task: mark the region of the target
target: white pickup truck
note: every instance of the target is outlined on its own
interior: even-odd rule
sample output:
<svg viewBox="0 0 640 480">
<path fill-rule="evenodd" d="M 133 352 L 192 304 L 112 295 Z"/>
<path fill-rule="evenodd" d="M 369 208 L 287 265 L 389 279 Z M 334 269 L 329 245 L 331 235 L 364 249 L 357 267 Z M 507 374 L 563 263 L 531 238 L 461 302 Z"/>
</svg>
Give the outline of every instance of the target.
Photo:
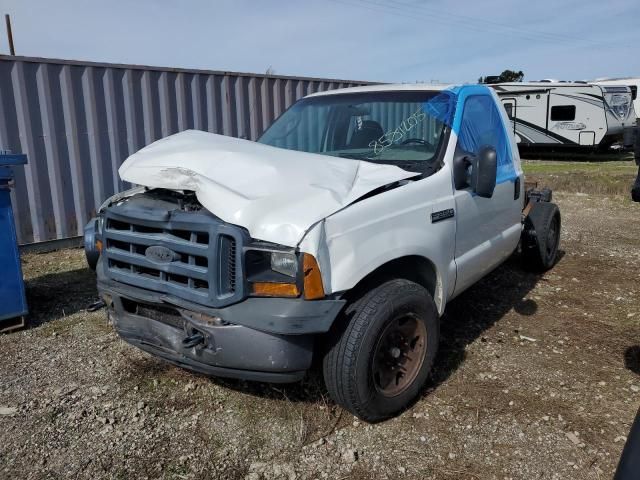
<svg viewBox="0 0 640 480">
<path fill-rule="evenodd" d="M 360 87 L 313 94 L 295 103 L 255 142 L 188 130 L 155 142 L 129 157 L 118 171 L 124 180 L 141 186 L 108 199 L 86 229 L 85 244 L 90 264 L 97 265 L 98 289 L 118 333 L 127 342 L 182 367 L 212 375 L 270 382 L 299 381 L 311 366 L 314 356 L 321 356 L 327 389 L 336 402 L 366 421 L 378 421 L 400 412 L 419 394 L 431 370 L 439 341 L 439 322 L 447 303 L 520 249 L 526 265 L 542 271 L 555 263 L 560 233 L 560 212 L 550 201 L 550 191 L 526 190 L 516 145 L 510 130 L 507 115 L 493 90 L 479 85 L 438 87 L 412 84 Z"/>
</svg>

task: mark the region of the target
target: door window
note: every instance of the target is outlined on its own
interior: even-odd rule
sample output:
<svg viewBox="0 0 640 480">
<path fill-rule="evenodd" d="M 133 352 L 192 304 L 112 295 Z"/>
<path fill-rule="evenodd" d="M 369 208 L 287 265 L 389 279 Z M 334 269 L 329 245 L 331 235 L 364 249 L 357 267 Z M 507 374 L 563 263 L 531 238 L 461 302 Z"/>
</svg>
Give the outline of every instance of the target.
<svg viewBox="0 0 640 480">
<path fill-rule="evenodd" d="M 496 183 L 500 183 L 516 178 L 509 140 L 500 114 L 492 97 L 483 95 L 476 95 L 468 98 L 465 102 L 458 139 L 459 146 L 468 153 L 476 154 L 481 146 L 490 145 L 496 149 L 498 165 Z"/>
</svg>

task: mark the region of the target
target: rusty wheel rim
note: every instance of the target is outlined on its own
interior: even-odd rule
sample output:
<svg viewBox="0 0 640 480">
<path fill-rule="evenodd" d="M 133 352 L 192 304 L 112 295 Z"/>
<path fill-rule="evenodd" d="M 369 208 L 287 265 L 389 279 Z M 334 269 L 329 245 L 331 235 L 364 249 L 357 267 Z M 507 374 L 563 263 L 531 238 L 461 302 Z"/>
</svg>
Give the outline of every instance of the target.
<svg viewBox="0 0 640 480">
<path fill-rule="evenodd" d="M 390 397 L 396 396 L 404 392 L 413 382 L 421 369 L 426 353 L 427 333 L 425 324 L 412 314 L 398 317 L 389 323 L 385 328 L 379 338 L 375 348 L 372 367 L 373 381 L 378 392 L 385 396 Z"/>
</svg>

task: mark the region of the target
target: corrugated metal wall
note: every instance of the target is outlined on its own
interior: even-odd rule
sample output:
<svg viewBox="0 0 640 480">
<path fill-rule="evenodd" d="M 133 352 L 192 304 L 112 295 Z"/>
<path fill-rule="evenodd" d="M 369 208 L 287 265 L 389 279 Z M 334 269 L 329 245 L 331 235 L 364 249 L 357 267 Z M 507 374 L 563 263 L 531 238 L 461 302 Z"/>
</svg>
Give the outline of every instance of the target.
<svg viewBox="0 0 640 480">
<path fill-rule="evenodd" d="M 360 82 L 197 70 L 176 69 L 6 56 L 0 55 L 0 148 L 28 155 L 29 165 L 16 168 L 16 188 L 12 191 L 19 242 L 23 244 L 78 236 L 103 200 L 126 187 L 118 177 L 117 169 L 127 156 L 159 138 L 187 129 L 197 129 L 255 140 L 271 122 L 296 100 L 313 92 L 364 84 Z"/>
</svg>

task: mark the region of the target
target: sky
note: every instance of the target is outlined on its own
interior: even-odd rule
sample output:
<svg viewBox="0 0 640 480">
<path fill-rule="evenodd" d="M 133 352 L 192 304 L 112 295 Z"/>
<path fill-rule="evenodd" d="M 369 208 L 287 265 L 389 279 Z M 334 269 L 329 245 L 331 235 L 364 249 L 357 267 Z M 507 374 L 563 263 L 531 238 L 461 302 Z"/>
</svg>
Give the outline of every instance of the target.
<svg viewBox="0 0 640 480">
<path fill-rule="evenodd" d="M 440 0 L 193 0 L 189 1 L 149 0 L 0 0 L 0 14 L 10 13 L 12 20 L 15 48 L 18 55 L 172 67 L 263 73 L 268 69 L 284 75 L 390 82 L 435 82 L 446 83 L 475 82 L 479 76 L 498 74 L 505 69 L 522 70 L 527 81 L 548 78 L 570 80 L 587 80 L 602 77 L 640 76 L 640 11 L 637 0 L 612 0 L 607 2 L 588 0 L 484 1 L 462 0 L 455 2 Z M 6 35 L 3 30 L 0 39 L 0 52 L 9 53 Z"/>
</svg>

